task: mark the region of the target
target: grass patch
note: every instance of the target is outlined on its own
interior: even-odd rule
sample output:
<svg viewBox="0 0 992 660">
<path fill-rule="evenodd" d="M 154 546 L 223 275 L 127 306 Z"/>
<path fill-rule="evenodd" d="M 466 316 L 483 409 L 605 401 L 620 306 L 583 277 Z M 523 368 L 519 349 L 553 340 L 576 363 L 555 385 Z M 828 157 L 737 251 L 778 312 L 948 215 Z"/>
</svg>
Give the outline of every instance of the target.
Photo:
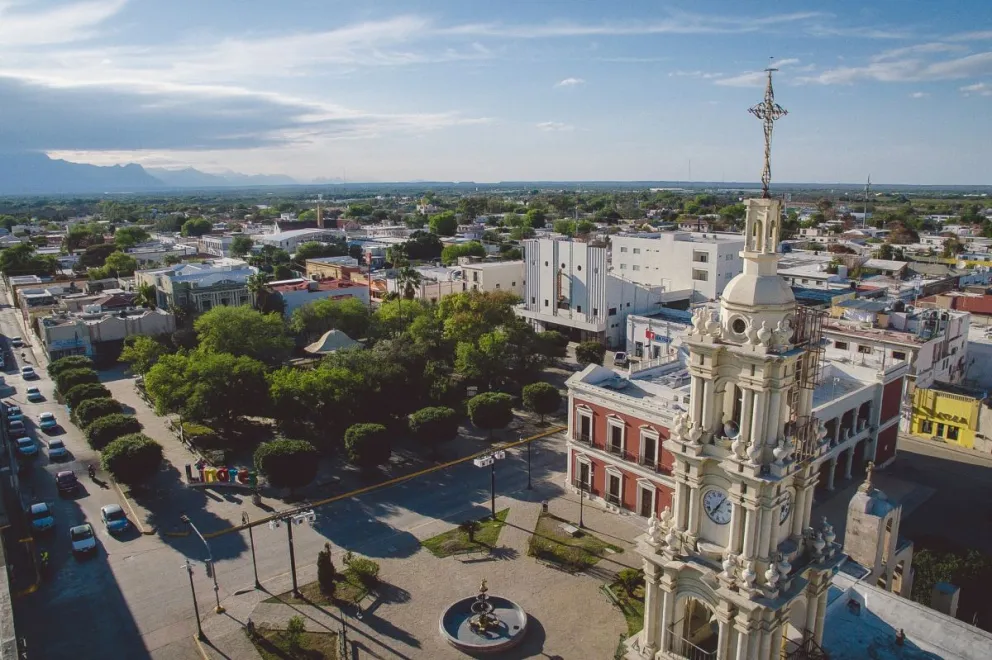
<svg viewBox="0 0 992 660">
<path fill-rule="evenodd" d="M 558 527 L 567 521 L 550 514 L 541 513 L 536 528 L 528 543 L 528 554 L 540 560 L 555 564 L 570 572 L 579 572 L 596 564 L 611 551 L 615 553 L 622 553 L 623 549 L 607 542 L 583 530 L 573 537 Z"/>
<path fill-rule="evenodd" d="M 259 627 L 252 642 L 264 660 L 336 660 L 338 656 L 337 633 L 322 633 L 306 631 L 300 633 L 299 647 L 295 650 L 290 643 L 286 631 Z"/>
<path fill-rule="evenodd" d="M 467 533 L 458 527 L 449 531 L 421 541 L 421 545 L 426 548 L 437 557 L 442 558 L 455 554 L 476 551 L 485 552 L 495 546 L 502 528 L 508 516 L 509 508 L 497 512 L 495 521 L 490 518 L 479 521 L 479 529 L 474 534 L 474 540 L 470 541 Z"/>
<path fill-rule="evenodd" d="M 368 595 L 368 589 L 350 568 L 336 574 L 336 589 L 333 597 L 329 597 L 321 590 L 318 582 L 314 581 L 300 586 L 299 591 L 305 601 L 318 605 L 357 604 Z M 293 597 L 292 591 L 288 591 L 268 598 L 262 602 L 296 604 L 301 601 Z"/>
<path fill-rule="evenodd" d="M 635 588 L 632 594 L 628 594 L 624 587 L 616 581 L 608 586 L 619 602 L 627 625 L 627 636 L 629 637 L 637 633 L 643 628 L 644 618 L 644 586 L 640 585 Z"/>
</svg>

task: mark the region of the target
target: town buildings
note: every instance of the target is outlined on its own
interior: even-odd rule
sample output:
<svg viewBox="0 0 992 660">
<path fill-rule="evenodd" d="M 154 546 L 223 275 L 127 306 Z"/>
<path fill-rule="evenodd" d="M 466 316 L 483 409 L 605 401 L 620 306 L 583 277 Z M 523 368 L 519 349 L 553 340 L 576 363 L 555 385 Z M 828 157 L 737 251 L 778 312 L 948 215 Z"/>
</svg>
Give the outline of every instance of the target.
<svg viewBox="0 0 992 660">
<path fill-rule="evenodd" d="M 663 287 L 667 292 L 691 291 L 690 302 L 696 302 L 717 299 L 729 281 L 742 271 L 741 251 L 745 242 L 740 234 L 693 233 L 685 232 L 660 232 L 649 234 L 618 234 L 611 237 L 611 274 L 623 279 L 653 287 Z"/>
<path fill-rule="evenodd" d="M 595 340 L 615 347 L 623 344 L 627 315 L 652 313 L 660 308 L 663 300 L 662 287 L 642 285 L 610 273 L 606 249 L 577 241 L 550 239 L 524 240 L 525 269 L 523 303 L 517 308 L 517 314 L 528 321 L 538 330 L 557 330 L 576 341 Z"/>
<path fill-rule="evenodd" d="M 522 297 L 524 292 L 524 261 L 503 261 L 501 262 L 482 262 L 466 263 L 461 265 L 462 277 L 466 290 L 474 290 L 486 292 L 501 291 L 506 291 Z"/>
<path fill-rule="evenodd" d="M 131 307 L 123 308 L 105 307 L 98 303 L 86 306 L 82 311 L 63 310 L 39 320 L 39 338 L 50 361 L 71 355 L 85 355 L 99 362 L 113 362 L 120 353 L 125 339 L 131 336 L 154 336 L 174 332 L 176 328 L 175 315 L 161 308 L 151 309 Z"/>
<path fill-rule="evenodd" d="M 336 280 L 327 279 L 318 281 L 301 278 L 269 282 L 266 287 L 270 292 L 279 296 L 284 302 L 284 315 L 288 317 L 298 308 L 322 299 L 340 300 L 355 298 L 365 305 L 369 305 L 369 291 L 368 286 L 347 280 Z"/>
<path fill-rule="evenodd" d="M 165 309 L 187 308 L 196 313 L 201 313 L 220 305 L 239 306 L 253 303 L 253 296 L 247 287 L 248 278 L 258 272 L 256 268 L 248 266 L 244 261 L 229 258 L 202 262 L 178 264 L 170 267 L 135 271 L 136 286 L 151 285 L 155 288 L 157 306 Z"/>
<path fill-rule="evenodd" d="M 328 279 L 351 279 L 352 273 L 359 273 L 363 270 L 356 258 L 348 256 L 339 256 L 335 257 L 322 257 L 305 260 L 305 271 L 308 278 L 317 280 Z"/>
<path fill-rule="evenodd" d="M 345 231 L 334 229 L 306 228 L 308 229 L 296 229 L 252 236 L 256 244 L 264 246 L 270 246 L 284 250 L 291 254 L 295 253 L 299 246 L 307 242 L 322 242 L 327 243 L 345 240 L 346 236 Z"/>
</svg>

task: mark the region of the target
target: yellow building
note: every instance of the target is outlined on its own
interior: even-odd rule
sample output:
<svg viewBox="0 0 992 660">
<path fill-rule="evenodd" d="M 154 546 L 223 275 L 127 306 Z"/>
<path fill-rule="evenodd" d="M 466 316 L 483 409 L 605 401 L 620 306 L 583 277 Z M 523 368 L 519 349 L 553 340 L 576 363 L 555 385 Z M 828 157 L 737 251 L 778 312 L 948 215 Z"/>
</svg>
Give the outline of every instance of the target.
<svg viewBox="0 0 992 660">
<path fill-rule="evenodd" d="M 913 401 L 911 432 L 917 435 L 936 438 L 968 448 L 975 448 L 975 435 L 979 429 L 982 403 L 985 397 L 983 392 L 936 382 L 931 389 L 917 389 L 912 393 Z"/>
</svg>

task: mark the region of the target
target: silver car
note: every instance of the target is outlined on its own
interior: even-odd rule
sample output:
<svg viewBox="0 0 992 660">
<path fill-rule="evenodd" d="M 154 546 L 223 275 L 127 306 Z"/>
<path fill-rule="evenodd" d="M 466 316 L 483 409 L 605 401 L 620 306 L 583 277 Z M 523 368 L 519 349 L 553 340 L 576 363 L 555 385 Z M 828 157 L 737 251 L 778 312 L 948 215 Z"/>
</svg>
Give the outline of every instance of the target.
<svg viewBox="0 0 992 660">
<path fill-rule="evenodd" d="M 97 550 L 96 536 L 92 526 L 88 523 L 87 523 L 70 528 L 70 537 L 73 553 L 77 555 L 88 554 Z"/>
<path fill-rule="evenodd" d="M 35 503 L 30 506 L 29 511 L 29 516 L 32 528 L 36 531 L 42 532 L 50 530 L 54 527 L 55 522 L 52 510 L 47 503 Z"/>
</svg>

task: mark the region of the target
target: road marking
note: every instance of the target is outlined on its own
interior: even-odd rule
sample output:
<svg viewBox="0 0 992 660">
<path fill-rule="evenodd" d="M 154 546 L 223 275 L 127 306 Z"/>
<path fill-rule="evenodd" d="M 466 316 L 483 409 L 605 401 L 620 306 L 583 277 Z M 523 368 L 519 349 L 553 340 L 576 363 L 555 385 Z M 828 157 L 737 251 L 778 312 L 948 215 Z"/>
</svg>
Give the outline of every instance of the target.
<svg viewBox="0 0 992 660">
<path fill-rule="evenodd" d="M 135 525 L 142 535 L 153 535 L 156 530 L 146 530 L 140 521 L 129 500 L 125 495 L 120 487 L 115 480 L 111 479 L 111 481 L 114 485 L 120 497 L 131 513 Z"/>
<path fill-rule="evenodd" d="M 361 495 L 455 466 L 492 453 L 495 448 L 490 448 L 462 458 L 451 461 L 407 475 L 399 477 L 374 485 L 361 488 L 307 504 L 308 508 L 313 509 L 345 499 L 354 498 Z M 277 513 L 248 523 L 235 526 L 216 531 L 203 534 L 204 538 L 215 538 L 225 534 L 241 531 L 250 527 L 266 524 L 271 521 L 285 515 L 285 513 Z M 567 426 L 557 426 L 530 437 L 502 445 L 498 448 L 506 450 L 567 430 Z"/>
</svg>

